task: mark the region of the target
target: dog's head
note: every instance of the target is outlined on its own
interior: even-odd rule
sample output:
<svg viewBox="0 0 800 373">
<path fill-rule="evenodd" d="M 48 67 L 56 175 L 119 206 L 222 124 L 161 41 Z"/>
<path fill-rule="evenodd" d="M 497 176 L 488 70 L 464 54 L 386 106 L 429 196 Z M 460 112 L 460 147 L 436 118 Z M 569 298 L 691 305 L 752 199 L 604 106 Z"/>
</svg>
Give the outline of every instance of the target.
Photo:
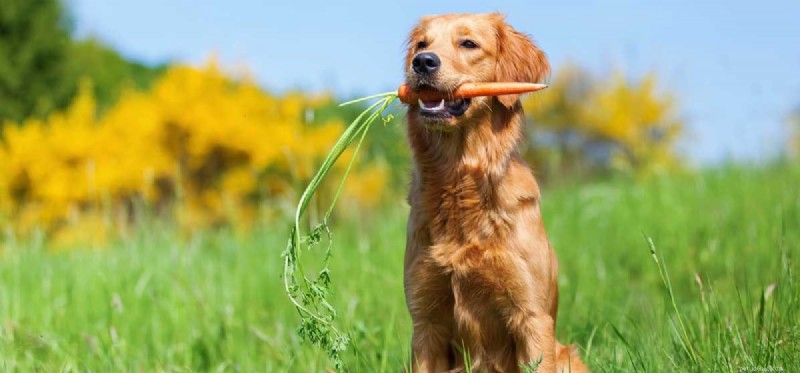
<svg viewBox="0 0 800 373">
<path fill-rule="evenodd" d="M 549 64 L 544 53 L 525 35 L 515 30 L 505 22 L 501 14 L 453 14 L 423 17 L 410 34 L 405 62 L 406 82 L 412 89 L 427 88 L 450 93 L 463 83 L 472 82 L 539 82 L 549 74 Z M 410 111 L 426 124 L 452 128 L 464 120 L 487 115 L 498 102 L 500 108 L 511 109 L 516 105 L 519 98 L 518 94 L 495 97 L 481 97 L 460 100 L 422 101 L 410 105 Z"/>
</svg>

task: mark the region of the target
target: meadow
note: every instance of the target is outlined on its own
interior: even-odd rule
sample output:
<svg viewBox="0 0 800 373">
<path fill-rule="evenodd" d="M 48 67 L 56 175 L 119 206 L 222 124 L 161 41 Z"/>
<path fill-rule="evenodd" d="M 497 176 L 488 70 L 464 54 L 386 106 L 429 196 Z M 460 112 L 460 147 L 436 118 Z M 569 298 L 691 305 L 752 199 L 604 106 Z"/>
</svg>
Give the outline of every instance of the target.
<svg viewBox="0 0 800 373">
<path fill-rule="evenodd" d="M 97 9 L 66 0 L 2 0 L 0 6 L 0 55 L 10 57 L 0 62 L 0 372 L 204 372 L 333 372 L 337 361 L 298 334 L 324 336 L 303 320 L 287 296 L 282 271 L 296 204 L 339 137 L 369 102 L 342 107 L 345 92 L 311 92 L 298 87 L 313 86 L 314 72 L 280 89 L 270 83 L 293 77 L 281 68 L 251 69 L 245 65 L 225 66 L 225 54 L 213 53 L 204 64 L 188 64 L 172 51 L 146 63 L 106 42 L 108 34 L 85 32 L 83 9 Z M 558 340 L 575 344 L 592 372 L 775 371 L 800 370 L 800 265 L 800 112 L 786 106 L 787 136 L 764 146 L 760 159 L 777 158 L 760 164 L 722 164 L 696 169 L 686 165 L 702 152 L 681 150 L 688 136 L 703 134 L 702 143 L 727 144 L 736 158 L 740 144 L 729 144 L 736 120 L 717 128 L 696 109 L 728 119 L 732 114 L 696 98 L 747 94 L 763 126 L 780 101 L 756 88 L 733 92 L 695 90 L 674 77 L 687 68 L 669 63 L 686 60 L 699 70 L 698 56 L 660 58 L 647 75 L 628 69 L 598 70 L 596 64 L 624 49 L 644 67 L 648 51 L 624 37 L 596 59 L 557 62 L 548 89 L 521 99 L 528 121 L 519 154 L 532 166 L 544 188 L 543 212 L 548 234 L 560 258 Z M 341 190 L 333 217 L 330 299 L 338 313 L 335 323 L 352 341 L 342 356 L 347 372 L 398 372 L 408 365 L 411 328 L 402 286 L 407 206 L 404 198 L 411 158 L 405 136 L 404 108 L 397 104 L 383 112 L 387 121 L 374 126 L 340 190 L 335 181 L 345 173 L 356 146 L 345 150 L 312 200 L 303 223 L 316 223 Z M 219 39 L 242 50 L 249 39 L 275 46 L 287 41 L 300 48 L 279 49 L 288 59 L 293 49 L 307 53 L 333 34 L 303 41 L 297 38 L 239 38 L 227 30 Z M 325 256 L 324 244 L 301 256 L 306 273 L 317 272 Z M 362 73 L 349 76 L 343 65 L 333 80 L 357 87 L 373 80 Z M 697 42 L 704 33 L 688 31 L 672 35 Z M 762 139 L 751 127 L 736 138 Z M 215 15 L 204 28 L 223 32 Z M 548 49 L 548 53 L 569 57 L 569 49 Z M 157 20 L 164 10 L 142 6 Z M 234 17 L 235 4 L 225 4 L 225 16 Z M 247 32 L 272 32 L 260 25 Z M 717 28 L 713 16 L 701 22 Z"/>
<path fill-rule="evenodd" d="M 793 371 L 800 363 L 800 287 L 798 283 L 800 243 L 800 167 L 783 163 L 758 166 L 721 166 L 695 173 L 680 173 L 637 180 L 618 177 L 603 181 L 550 184 L 544 191 L 542 204 L 546 227 L 560 259 L 560 309 L 557 328 L 560 341 L 578 344 L 582 357 L 594 371 Z M 0 255 L 0 371 L 214 371 L 321 372 L 332 368 L 325 354 L 296 336 L 299 317 L 283 291 L 280 253 L 285 249 L 289 222 L 261 223 L 247 233 L 224 229 L 209 229 L 187 234 L 159 218 L 138 219 L 134 230 L 100 250 L 82 249 L 53 253 L 41 235 L 15 241 L 9 231 L 3 238 L 4 250 Z M 340 214 L 334 225 L 334 255 L 331 262 L 333 299 L 339 314 L 338 322 L 354 341 L 344 356 L 350 372 L 399 372 L 407 362 L 411 329 L 401 286 L 406 208 L 401 196 L 388 198 L 387 207 L 359 215 Z"/>
</svg>

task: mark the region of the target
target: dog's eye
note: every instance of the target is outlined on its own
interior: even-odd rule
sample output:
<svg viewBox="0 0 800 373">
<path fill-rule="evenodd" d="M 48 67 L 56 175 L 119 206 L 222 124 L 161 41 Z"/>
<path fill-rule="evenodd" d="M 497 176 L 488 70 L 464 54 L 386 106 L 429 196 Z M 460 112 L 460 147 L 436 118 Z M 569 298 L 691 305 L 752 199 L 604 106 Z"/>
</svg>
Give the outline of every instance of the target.
<svg viewBox="0 0 800 373">
<path fill-rule="evenodd" d="M 469 49 L 477 49 L 478 47 L 478 45 L 473 41 L 468 39 L 463 41 L 462 41 L 460 45 L 461 47 Z"/>
<path fill-rule="evenodd" d="M 427 47 L 428 45 L 428 43 L 426 41 L 422 40 L 423 41 L 419 41 L 416 46 L 418 50 L 419 49 L 423 49 Z"/>
</svg>

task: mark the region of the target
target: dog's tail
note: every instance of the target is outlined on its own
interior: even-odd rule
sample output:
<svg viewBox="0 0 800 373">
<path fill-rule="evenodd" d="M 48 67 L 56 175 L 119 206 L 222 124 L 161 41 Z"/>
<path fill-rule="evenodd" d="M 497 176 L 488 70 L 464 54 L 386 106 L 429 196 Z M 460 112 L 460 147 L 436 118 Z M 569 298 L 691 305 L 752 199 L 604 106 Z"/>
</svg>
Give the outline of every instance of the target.
<svg viewBox="0 0 800 373">
<path fill-rule="evenodd" d="M 577 349 L 574 345 L 562 345 L 559 341 L 556 344 L 556 371 L 559 373 L 588 373 L 589 371 L 585 364 L 580 359 Z"/>
</svg>

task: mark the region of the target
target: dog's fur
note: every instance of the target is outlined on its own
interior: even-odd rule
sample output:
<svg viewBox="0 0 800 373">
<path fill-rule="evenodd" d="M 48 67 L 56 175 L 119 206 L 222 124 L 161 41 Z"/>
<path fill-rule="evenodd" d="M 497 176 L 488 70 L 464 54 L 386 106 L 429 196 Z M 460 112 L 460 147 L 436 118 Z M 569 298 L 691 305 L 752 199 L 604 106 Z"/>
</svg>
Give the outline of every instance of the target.
<svg viewBox="0 0 800 373">
<path fill-rule="evenodd" d="M 587 371 L 574 348 L 557 343 L 554 335 L 558 301 L 556 256 L 546 236 L 539 205 L 540 194 L 537 182 L 515 148 L 522 135 L 523 111 L 517 95 L 473 98 L 464 115 L 433 119 L 422 114 L 418 103 L 408 107 L 408 137 L 415 159 L 409 198 L 411 209 L 408 225 L 405 264 L 405 289 L 408 307 L 413 320 L 412 356 L 414 372 L 464 371 L 466 367 L 462 356 L 469 355 L 473 370 L 483 372 L 520 372 L 520 365 L 541 360 L 539 372 Z M 407 83 L 413 88 L 426 87 L 448 92 L 465 82 L 490 82 L 494 81 L 539 82 L 549 74 L 549 64 L 544 54 L 528 37 L 508 26 L 500 14 L 448 15 L 424 17 L 410 34 L 406 61 Z M 420 52 L 433 52 L 441 59 L 441 67 L 432 76 L 422 77 L 412 69 L 412 59 Z M 468 38 L 479 48 L 466 48 L 461 44 Z"/>
</svg>

